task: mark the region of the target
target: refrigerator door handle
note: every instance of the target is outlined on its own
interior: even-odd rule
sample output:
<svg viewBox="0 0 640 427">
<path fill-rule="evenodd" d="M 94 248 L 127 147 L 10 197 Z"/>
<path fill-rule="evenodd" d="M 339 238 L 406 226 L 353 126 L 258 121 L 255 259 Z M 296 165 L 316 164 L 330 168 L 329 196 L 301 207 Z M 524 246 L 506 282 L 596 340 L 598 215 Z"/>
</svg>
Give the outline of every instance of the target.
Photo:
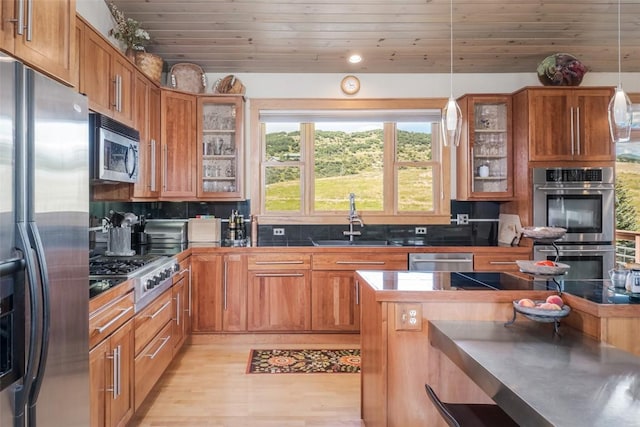
<svg viewBox="0 0 640 427">
<path fill-rule="evenodd" d="M 24 410 L 27 403 L 27 398 L 30 394 L 34 377 L 34 366 L 37 355 L 38 329 L 36 321 L 31 321 L 28 336 L 28 340 L 27 344 L 29 349 L 27 359 L 25 363 L 25 370 L 22 383 L 13 389 L 14 422 L 14 426 L 25 426 L 25 414 Z M 35 319 L 40 311 L 40 302 L 38 298 L 36 264 L 33 250 L 30 245 L 26 223 L 19 221 L 16 225 L 16 246 L 18 250 L 22 252 L 25 263 L 29 289 L 29 307 L 31 319 Z"/>
<path fill-rule="evenodd" d="M 42 299 L 42 313 L 40 343 L 40 351 L 36 374 L 34 378 L 33 385 L 29 393 L 29 415 L 30 425 L 35 427 L 37 401 L 45 371 L 48 355 L 49 334 L 50 326 L 50 288 L 47 265 L 44 255 L 44 250 L 36 222 L 29 222 L 29 234 L 35 250 L 40 276 L 40 288 Z"/>
</svg>

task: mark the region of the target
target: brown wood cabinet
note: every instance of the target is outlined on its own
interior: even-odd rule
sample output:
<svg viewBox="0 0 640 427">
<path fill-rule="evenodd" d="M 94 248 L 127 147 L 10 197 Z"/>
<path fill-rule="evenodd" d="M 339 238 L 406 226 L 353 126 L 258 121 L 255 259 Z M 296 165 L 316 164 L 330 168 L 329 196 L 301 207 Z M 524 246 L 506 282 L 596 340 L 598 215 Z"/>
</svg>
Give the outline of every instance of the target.
<svg viewBox="0 0 640 427">
<path fill-rule="evenodd" d="M 533 87 L 524 89 L 514 94 L 514 121 L 515 137 L 521 147 L 527 147 L 530 161 L 564 161 L 568 160 L 597 161 L 615 161 L 614 145 L 611 140 L 608 122 L 608 105 L 613 93 L 613 88 L 599 87 L 572 88 L 550 87 Z"/>
<path fill-rule="evenodd" d="M 169 289 L 134 316 L 135 328 L 135 409 L 137 410 L 171 361 L 173 357 L 172 335 L 173 319 L 172 289 Z"/>
<path fill-rule="evenodd" d="M 241 200 L 243 196 L 243 160 L 244 98 L 240 96 L 216 96 L 198 96 L 198 125 L 197 170 L 198 181 L 197 196 L 201 199 Z"/>
<path fill-rule="evenodd" d="M 140 132 L 138 181 L 133 186 L 133 198 L 150 198 L 157 199 L 160 194 L 160 168 L 161 164 L 160 137 L 160 110 L 161 96 L 159 88 L 140 72 L 136 70 L 135 77 L 135 94 L 134 98 L 135 110 L 135 116 L 134 127 Z"/>
<path fill-rule="evenodd" d="M 173 327 L 172 331 L 173 349 L 174 356 L 179 352 L 191 332 L 191 307 L 192 302 L 191 297 L 192 292 L 191 281 L 191 258 L 187 257 L 179 262 L 179 272 L 173 278 L 173 286 L 172 290 L 173 300 Z"/>
<path fill-rule="evenodd" d="M 382 253 L 354 254 L 338 253 L 313 254 L 312 268 L 311 309 L 313 331 L 336 331 L 357 332 L 360 327 L 360 305 L 359 284 L 355 279 L 354 274 L 355 270 L 407 270 L 407 254 L 403 253 L 394 254 Z"/>
<path fill-rule="evenodd" d="M 360 323 L 359 284 L 354 278 L 354 271 L 313 271 L 311 282 L 311 325 L 313 331 L 340 331 L 355 332 L 359 331 Z"/>
<path fill-rule="evenodd" d="M 74 58 L 76 50 L 75 25 L 76 7 L 76 0 L 35 0 L 29 1 L 3 0 L 0 9 L 0 14 L 2 29 L 2 50 L 6 51 L 31 66 L 64 82 L 73 84 L 73 74 L 76 66 Z M 21 16 L 24 22 L 17 22 Z"/>
<path fill-rule="evenodd" d="M 457 148 L 457 200 L 509 200 L 513 198 L 513 167 L 512 116 L 511 95 L 466 95 L 458 100 L 463 113 L 463 128 L 460 144 Z"/>
<path fill-rule="evenodd" d="M 80 92 L 86 94 L 89 99 L 89 109 L 107 115 L 128 126 L 134 126 L 134 83 L 135 67 L 131 61 L 127 58 L 89 24 L 85 22 L 82 51 L 80 58 Z"/>
<path fill-rule="evenodd" d="M 192 302 L 194 311 L 192 322 L 194 332 L 243 332 L 247 330 L 247 256 L 239 254 L 211 255 L 192 255 L 193 298 Z"/>
<path fill-rule="evenodd" d="M 307 331 L 311 329 L 311 274 L 310 270 L 311 258 L 310 254 L 297 254 L 282 253 L 278 254 L 257 254 L 248 256 L 248 331 Z"/>
<path fill-rule="evenodd" d="M 196 197 L 196 157 L 195 152 L 196 142 L 196 97 L 189 94 L 163 89 L 161 96 L 161 122 L 162 164 L 161 173 L 162 177 L 161 192 L 161 198 L 171 198 L 192 199 Z"/>
<path fill-rule="evenodd" d="M 110 336 L 92 349 L 89 354 L 90 390 L 90 427 L 106 427 L 125 426 L 134 414 L 133 368 L 134 336 L 133 321 L 128 321 Z"/>
<path fill-rule="evenodd" d="M 515 261 L 518 260 L 527 260 L 531 259 L 531 250 L 524 251 L 518 248 L 518 251 L 501 254 L 474 254 L 473 265 L 474 271 L 501 271 L 516 272 L 520 270 Z"/>
</svg>

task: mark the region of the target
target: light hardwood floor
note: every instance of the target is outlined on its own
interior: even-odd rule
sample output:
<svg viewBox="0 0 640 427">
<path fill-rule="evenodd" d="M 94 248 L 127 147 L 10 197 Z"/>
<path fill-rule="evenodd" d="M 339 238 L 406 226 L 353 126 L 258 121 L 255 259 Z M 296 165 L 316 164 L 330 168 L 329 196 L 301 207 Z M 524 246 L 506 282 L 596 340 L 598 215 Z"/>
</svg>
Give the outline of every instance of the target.
<svg viewBox="0 0 640 427">
<path fill-rule="evenodd" d="M 250 349 L 283 348 L 359 348 L 357 337 L 353 343 L 325 344 L 312 341 L 308 343 L 282 343 L 278 344 L 233 342 L 229 343 L 189 343 L 174 360 L 138 411 L 129 425 L 133 427 L 169 426 L 192 427 L 203 426 L 214 427 L 359 427 L 364 426 L 360 419 L 360 374 L 246 374 Z"/>
</svg>

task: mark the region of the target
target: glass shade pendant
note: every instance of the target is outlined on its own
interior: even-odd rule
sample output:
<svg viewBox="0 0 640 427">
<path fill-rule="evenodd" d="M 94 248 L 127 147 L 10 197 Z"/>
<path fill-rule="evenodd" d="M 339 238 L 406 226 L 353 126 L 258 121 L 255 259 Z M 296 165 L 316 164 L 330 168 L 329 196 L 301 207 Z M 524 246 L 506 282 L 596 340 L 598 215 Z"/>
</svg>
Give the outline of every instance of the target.
<svg viewBox="0 0 640 427">
<path fill-rule="evenodd" d="M 629 98 L 623 90 L 620 84 L 616 89 L 615 93 L 609 104 L 608 111 L 610 131 L 613 142 L 628 142 L 630 138 L 632 120 L 631 107 L 631 103 Z"/>
<path fill-rule="evenodd" d="M 460 138 L 462 126 L 462 113 L 460 108 L 455 99 L 451 96 L 443 110 L 441 123 L 443 143 L 444 146 L 453 145 L 458 146 Z"/>
<path fill-rule="evenodd" d="M 459 145 L 462 126 L 462 113 L 460 108 L 453 96 L 453 11 L 453 0 L 450 0 L 450 96 L 448 101 L 442 112 L 441 125 L 442 140 L 445 147 L 451 144 L 457 146 Z"/>
<path fill-rule="evenodd" d="M 631 105 L 630 100 L 623 90 L 621 83 L 621 71 L 620 14 L 620 0 L 618 0 L 617 10 L 618 40 L 618 84 L 615 93 L 610 102 L 608 108 L 608 114 L 611 137 L 613 142 L 626 142 L 630 140 L 631 125 L 632 120 Z"/>
</svg>

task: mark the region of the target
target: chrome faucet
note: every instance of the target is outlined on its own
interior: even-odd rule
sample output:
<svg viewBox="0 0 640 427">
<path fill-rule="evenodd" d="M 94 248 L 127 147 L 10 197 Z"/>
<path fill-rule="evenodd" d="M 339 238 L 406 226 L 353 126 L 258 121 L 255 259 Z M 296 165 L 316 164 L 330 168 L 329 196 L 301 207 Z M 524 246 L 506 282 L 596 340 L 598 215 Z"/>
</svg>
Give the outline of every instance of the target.
<svg viewBox="0 0 640 427">
<path fill-rule="evenodd" d="M 348 218 L 349 222 L 349 231 L 343 231 L 344 236 L 349 236 L 349 240 L 353 242 L 353 237 L 357 235 L 361 235 L 361 231 L 354 231 L 353 228 L 354 224 L 357 223 L 362 227 L 364 226 L 363 222 L 357 213 L 355 205 L 355 194 L 350 192 L 349 197 L 349 214 Z"/>
</svg>

